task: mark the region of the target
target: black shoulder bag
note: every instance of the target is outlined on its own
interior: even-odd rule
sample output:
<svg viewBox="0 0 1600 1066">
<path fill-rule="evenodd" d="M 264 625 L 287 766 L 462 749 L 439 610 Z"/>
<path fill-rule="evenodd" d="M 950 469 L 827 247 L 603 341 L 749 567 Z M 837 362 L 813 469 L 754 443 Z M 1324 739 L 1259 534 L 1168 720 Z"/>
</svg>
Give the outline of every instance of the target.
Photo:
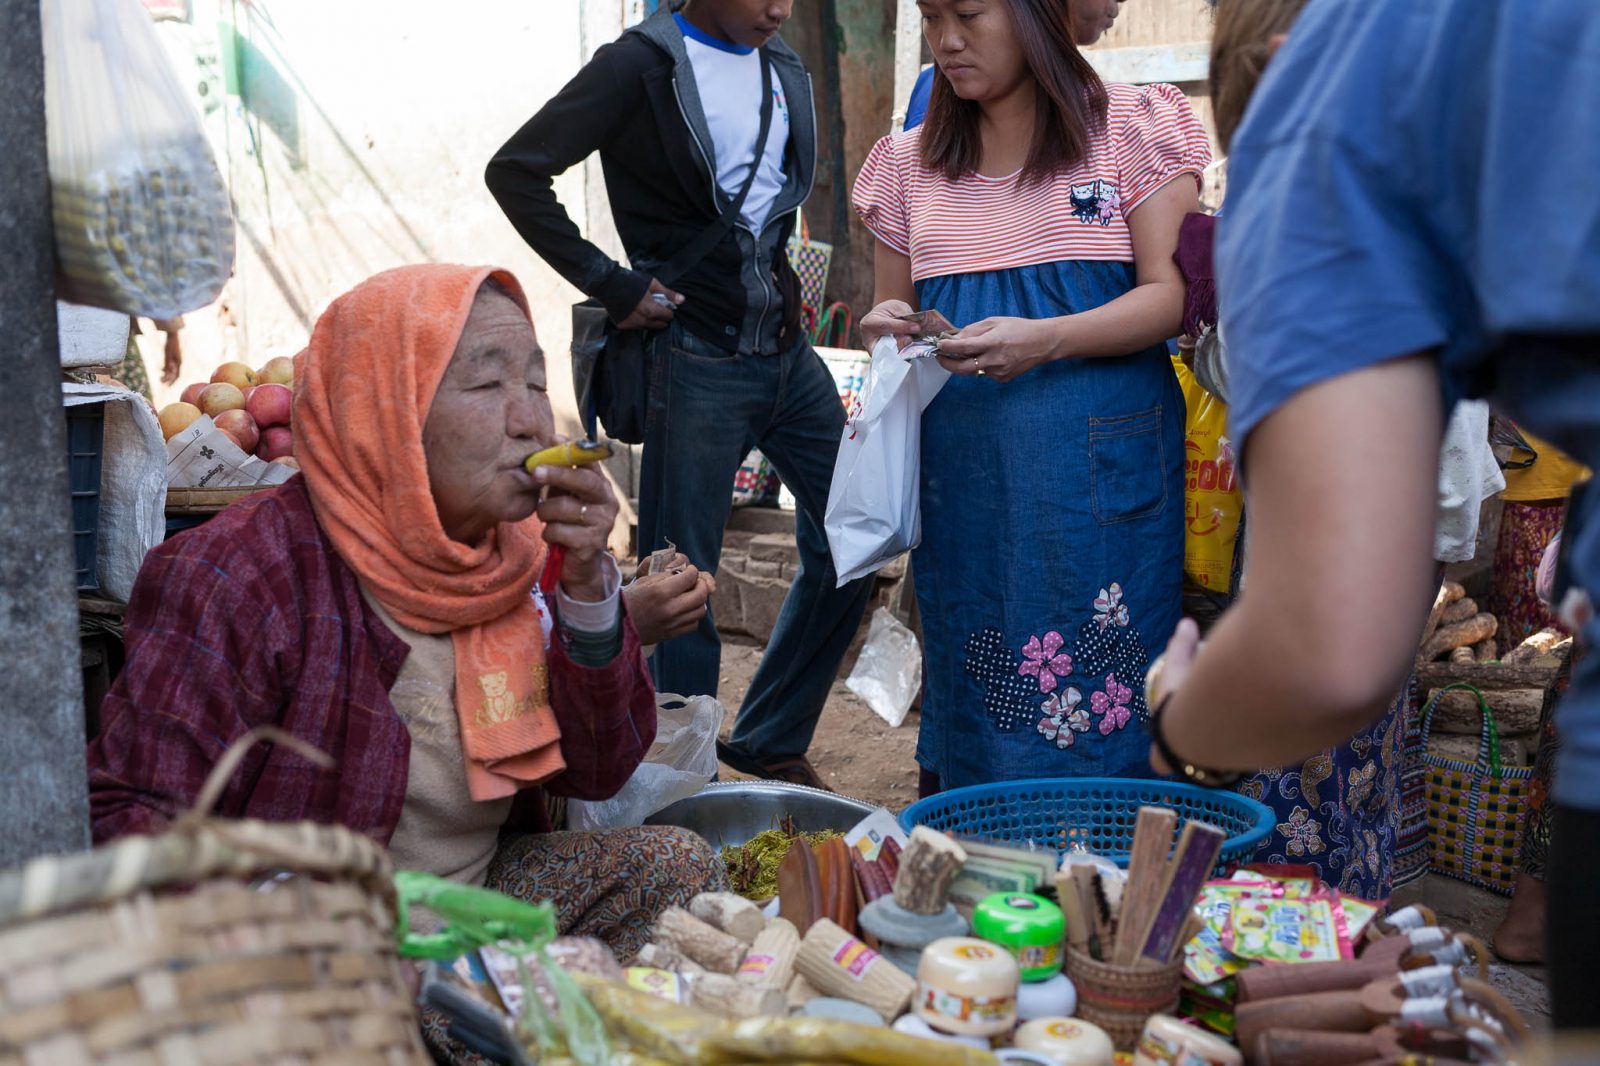
<svg viewBox="0 0 1600 1066">
<path fill-rule="evenodd" d="M 596 416 L 610 438 L 627 443 L 642 443 L 647 429 L 651 426 L 665 386 L 665 330 L 619 329 L 599 301 L 592 299 L 573 305 L 571 358 L 574 387 L 583 422 L 592 437 Z M 698 264 L 727 235 L 739 217 L 763 159 L 771 124 L 773 108 L 770 60 L 762 53 L 763 96 L 760 123 L 752 166 L 738 194 L 725 205 L 718 219 L 653 275 L 666 288 Z"/>
</svg>

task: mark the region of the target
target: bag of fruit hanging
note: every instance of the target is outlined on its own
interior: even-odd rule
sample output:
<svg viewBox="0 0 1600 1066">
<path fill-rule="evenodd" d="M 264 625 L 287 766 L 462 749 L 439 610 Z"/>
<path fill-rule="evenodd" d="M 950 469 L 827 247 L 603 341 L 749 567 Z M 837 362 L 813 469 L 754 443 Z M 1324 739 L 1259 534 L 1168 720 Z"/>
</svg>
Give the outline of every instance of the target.
<svg viewBox="0 0 1600 1066">
<path fill-rule="evenodd" d="M 212 303 L 231 274 L 235 237 L 228 195 L 196 111 L 178 79 L 142 5 L 136 0 L 44 0 L 41 7 L 46 83 L 48 163 L 61 297 L 74 302 L 156 318 L 171 318 Z"/>
<path fill-rule="evenodd" d="M 1226 436 L 1227 405 L 1200 386 L 1193 372 L 1176 356 L 1172 363 L 1185 397 L 1187 412 L 1185 440 L 1185 575 L 1190 581 L 1211 593 L 1224 596 L 1230 591 L 1235 539 L 1239 528 L 1243 504 L 1232 446 Z"/>
</svg>

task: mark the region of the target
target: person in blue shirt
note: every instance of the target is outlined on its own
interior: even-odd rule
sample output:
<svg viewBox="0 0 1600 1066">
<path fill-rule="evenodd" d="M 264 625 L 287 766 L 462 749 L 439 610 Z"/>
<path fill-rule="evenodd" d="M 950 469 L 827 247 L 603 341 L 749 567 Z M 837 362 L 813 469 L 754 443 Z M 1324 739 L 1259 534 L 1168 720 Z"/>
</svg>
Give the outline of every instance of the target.
<svg viewBox="0 0 1600 1066">
<path fill-rule="evenodd" d="M 1094 44 L 1114 23 L 1125 0 L 1069 0 L 1068 7 L 1069 28 L 1075 42 L 1081 47 Z M 903 128 L 909 130 L 921 124 L 926 117 L 936 67 L 929 63 L 921 70 L 908 101 Z"/>
<path fill-rule="evenodd" d="M 1484 396 L 1590 467 L 1600 461 L 1600 8 L 1591 0 L 1364 0 L 1311 0 L 1266 73 L 1232 145 L 1228 216 L 1222 221 L 1216 258 L 1221 314 L 1228 323 L 1232 437 L 1241 444 L 1253 533 L 1242 595 L 1200 651 L 1193 623 L 1183 624 L 1151 676 L 1153 764 L 1192 780 L 1221 785 L 1242 771 L 1293 762 L 1353 734 L 1380 714 L 1410 667 L 1436 582 L 1430 551 L 1439 445 L 1445 414 L 1460 396 Z M 1600 1028 L 1600 1004 L 1590 976 L 1600 945 L 1594 886 L 1600 882 L 1600 656 L 1581 661 L 1557 717 L 1566 740 L 1555 784 L 1556 815 L 1549 878 L 1553 1013 L 1557 1027 Z M 1577 511 L 1568 547 L 1573 584 L 1600 596 L 1600 496 L 1589 493 Z M 1600 623 L 1589 621 L 1580 637 L 1600 644 Z"/>
</svg>

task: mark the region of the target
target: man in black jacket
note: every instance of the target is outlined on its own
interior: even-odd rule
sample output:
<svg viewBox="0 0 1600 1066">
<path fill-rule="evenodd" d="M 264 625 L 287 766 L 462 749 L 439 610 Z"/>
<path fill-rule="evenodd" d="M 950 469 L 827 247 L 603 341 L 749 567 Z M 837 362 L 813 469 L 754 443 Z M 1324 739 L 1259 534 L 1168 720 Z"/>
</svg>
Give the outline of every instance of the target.
<svg viewBox="0 0 1600 1066">
<path fill-rule="evenodd" d="M 640 553 L 674 542 L 698 568 L 716 570 L 737 467 L 750 448 L 758 445 L 796 496 L 800 566 L 727 744 L 718 744 L 723 761 L 743 772 L 822 787 L 805 754 L 832 681 L 870 594 L 870 577 L 837 588 L 822 522 L 844 417 L 836 386 L 801 327 L 799 283 L 785 252 L 798 209 L 811 190 L 817 148 L 810 78 L 799 59 L 777 35 L 793 0 L 690 0 L 663 9 L 600 50 L 569 84 L 512 137 L 489 164 L 486 182 L 515 227 L 533 249 L 573 285 L 602 303 L 618 327 L 669 331 L 655 358 L 668 358 L 661 406 L 646 433 L 640 492 Z M 617 263 L 582 236 L 554 195 L 552 179 L 599 151 L 612 212 L 632 267 Z M 709 610 L 694 633 L 659 646 L 651 663 L 659 690 L 689 695 L 717 692 L 721 645 Z M 716 222 L 744 190 L 737 223 L 702 260 L 666 287 L 654 274 Z M 770 90 L 770 133 L 757 144 Z"/>
</svg>

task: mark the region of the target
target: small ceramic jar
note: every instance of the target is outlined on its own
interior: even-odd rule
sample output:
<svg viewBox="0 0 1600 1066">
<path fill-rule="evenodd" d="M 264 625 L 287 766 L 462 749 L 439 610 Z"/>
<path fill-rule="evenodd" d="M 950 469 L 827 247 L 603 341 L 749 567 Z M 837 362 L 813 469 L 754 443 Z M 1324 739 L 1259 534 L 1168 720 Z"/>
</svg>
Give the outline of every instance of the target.
<svg viewBox="0 0 1600 1066">
<path fill-rule="evenodd" d="M 964 937 L 938 939 L 924 949 L 917 970 L 918 987 L 914 1006 L 916 1014 L 936 1030 L 963 1035 L 992 1036 L 1010 1031 L 1016 1024 L 1017 995 L 1020 979 L 1017 960 L 1004 949 L 980 939 Z"/>
<path fill-rule="evenodd" d="M 1019 1049 L 1040 1053 L 1048 1057 L 1059 1066 L 1113 1066 L 1115 1050 L 1111 1039 L 1102 1029 L 1088 1022 L 1072 1018 L 1044 1018 L 1025 1023 L 1016 1033 L 1012 1043 Z"/>
</svg>

